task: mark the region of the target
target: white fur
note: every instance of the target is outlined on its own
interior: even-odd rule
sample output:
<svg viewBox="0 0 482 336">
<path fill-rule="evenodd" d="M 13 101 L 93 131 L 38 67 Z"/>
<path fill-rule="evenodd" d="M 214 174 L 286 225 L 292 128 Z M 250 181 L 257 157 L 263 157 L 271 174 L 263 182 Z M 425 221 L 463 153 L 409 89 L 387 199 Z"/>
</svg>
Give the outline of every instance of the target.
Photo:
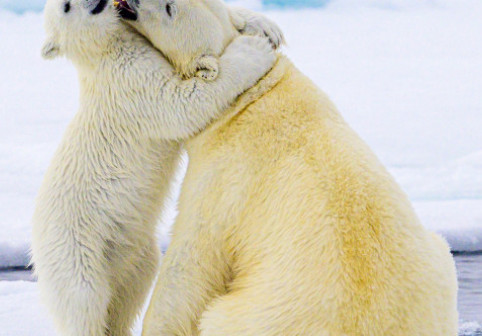
<svg viewBox="0 0 482 336">
<path fill-rule="evenodd" d="M 216 57 L 222 53 L 227 44 L 241 32 L 247 35 L 267 37 L 274 49 L 278 48 L 284 41 L 283 33 L 276 24 L 260 14 L 241 8 L 229 7 L 221 0 L 140 0 L 126 0 L 136 12 L 138 17 L 137 21 L 127 21 L 153 43 L 175 66 L 179 72 L 188 77 L 198 74 L 207 79 L 215 78 L 217 71 Z M 199 68 L 204 70 L 199 74 Z M 165 10 L 169 6 L 170 11 Z"/>
<path fill-rule="evenodd" d="M 116 11 L 110 3 L 100 14 L 90 13 L 100 0 L 72 0 L 70 12 L 64 13 L 64 0 L 48 0 L 45 11 L 48 38 L 42 51 L 45 58 L 66 55 L 77 66 L 80 83 L 80 108 L 67 130 L 46 174 L 38 196 L 34 218 L 32 258 L 38 278 L 41 295 L 53 316 L 58 331 L 64 336 L 128 335 L 153 279 L 159 261 L 154 232 L 157 219 L 179 156 L 178 140 L 184 139 L 202 129 L 214 118 L 220 115 L 238 95 L 251 86 L 272 66 L 275 56 L 267 41 L 250 37 L 236 38 L 220 59 L 220 73 L 216 81 L 206 82 L 198 78 L 182 81 L 175 73 L 171 65 L 142 37 L 120 22 Z"/>
<path fill-rule="evenodd" d="M 229 12 L 232 22 L 241 33 L 254 36 L 261 35 L 268 37 L 272 46 L 276 49 L 285 43 L 285 38 L 283 33 L 276 23 L 272 21 L 260 14 L 244 8 L 236 7 L 229 7 Z"/>
</svg>

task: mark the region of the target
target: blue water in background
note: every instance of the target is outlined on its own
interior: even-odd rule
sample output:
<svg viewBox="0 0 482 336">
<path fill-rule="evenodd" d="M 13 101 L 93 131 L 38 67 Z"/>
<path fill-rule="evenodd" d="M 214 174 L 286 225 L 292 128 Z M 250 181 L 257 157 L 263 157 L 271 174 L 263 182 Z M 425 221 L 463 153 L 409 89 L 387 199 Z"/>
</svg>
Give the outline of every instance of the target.
<svg viewBox="0 0 482 336">
<path fill-rule="evenodd" d="M 15 12 L 20 14 L 26 12 L 30 11 L 37 12 L 42 11 L 46 0 L 0 0 L 0 8 Z M 315 7 L 320 7 L 324 5 L 331 0 L 262 0 L 263 4 L 265 8 L 292 8 Z"/>
<path fill-rule="evenodd" d="M 263 0 L 263 5 L 268 8 L 285 8 L 287 7 L 292 8 L 315 7 L 320 7 L 324 5 L 330 1 L 328 0 Z"/>
<path fill-rule="evenodd" d="M 0 0 L 0 9 L 5 9 L 9 11 L 12 11 L 19 14 L 29 11 L 38 12 L 43 10 L 46 0 Z"/>
</svg>

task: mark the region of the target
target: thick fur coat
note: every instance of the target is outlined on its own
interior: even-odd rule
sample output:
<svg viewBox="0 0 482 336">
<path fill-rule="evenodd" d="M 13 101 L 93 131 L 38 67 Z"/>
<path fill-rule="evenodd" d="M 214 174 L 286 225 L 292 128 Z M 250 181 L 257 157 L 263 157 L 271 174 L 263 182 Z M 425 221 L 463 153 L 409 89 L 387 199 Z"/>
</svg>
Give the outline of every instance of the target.
<svg viewBox="0 0 482 336">
<path fill-rule="evenodd" d="M 270 41 L 274 48 L 279 47 L 284 41 L 283 33 L 274 22 L 259 14 L 245 9 L 230 7 L 220 0 L 127 0 L 129 9 L 135 13 L 136 20 L 127 20 L 158 49 L 166 56 L 180 73 L 187 77 L 191 77 L 201 70 L 206 78 L 212 78 L 216 76 L 218 71 L 218 58 L 232 39 L 241 32 L 246 35 L 259 35 L 261 31 Z"/>
<path fill-rule="evenodd" d="M 407 197 L 371 151 L 347 124 L 327 97 L 286 59 L 282 57 L 269 75 L 241 98 L 228 114 L 186 143 L 190 161 L 180 198 L 179 215 L 173 229 L 173 239 L 162 265 L 157 284 L 144 324 L 144 335 L 261 336 L 297 335 L 302 336 L 457 336 L 456 277 L 454 263 L 446 242 L 440 237 L 423 229 Z"/>
<path fill-rule="evenodd" d="M 253 37 L 238 37 L 228 47 L 219 61 L 221 71 L 215 81 L 206 82 L 199 78 L 182 81 L 172 67 L 150 43 L 131 28 L 121 23 L 113 5 L 103 0 L 49 0 L 45 9 L 48 38 L 42 52 L 47 59 L 63 54 L 73 62 L 78 70 L 80 85 L 80 108 L 67 130 L 46 174 L 38 196 L 33 221 L 32 259 L 42 297 L 53 316 L 60 335 L 73 336 L 128 335 L 151 285 L 158 263 L 155 226 L 179 157 L 179 142 L 207 126 L 212 119 L 218 117 L 236 97 L 256 83 L 273 65 L 276 57 L 267 40 Z"/>
</svg>

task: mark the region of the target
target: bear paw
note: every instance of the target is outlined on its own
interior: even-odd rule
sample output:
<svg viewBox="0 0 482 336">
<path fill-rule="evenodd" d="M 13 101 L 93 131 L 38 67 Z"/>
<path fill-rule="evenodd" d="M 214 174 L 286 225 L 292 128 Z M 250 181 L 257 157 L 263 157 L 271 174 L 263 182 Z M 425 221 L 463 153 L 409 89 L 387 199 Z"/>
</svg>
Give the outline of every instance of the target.
<svg viewBox="0 0 482 336">
<path fill-rule="evenodd" d="M 196 76 L 203 79 L 207 81 L 212 81 L 216 79 L 219 73 L 219 66 L 218 59 L 213 56 L 202 56 L 197 60 L 196 69 Z"/>
</svg>

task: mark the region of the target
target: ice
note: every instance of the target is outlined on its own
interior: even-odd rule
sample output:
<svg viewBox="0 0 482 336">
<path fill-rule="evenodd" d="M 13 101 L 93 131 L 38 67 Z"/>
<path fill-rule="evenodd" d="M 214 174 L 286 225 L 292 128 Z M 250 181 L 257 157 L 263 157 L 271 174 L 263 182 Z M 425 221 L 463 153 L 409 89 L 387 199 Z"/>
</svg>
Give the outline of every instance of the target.
<svg viewBox="0 0 482 336">
<path fill-rule="evenodd" d="M 480 38 L 482 27 L 482 2 L 469 0 L 451 1 L 371 1 L 335 0 L 322 9 L 274 10 L 265 13 L 279 23 L 285 32 L 288 44 L 285 50 L 301 70 L 314 80 L 333 100 L 349 123 L 373 149 L 411 198 L 423 224 L 429 229 L 442 233 L 448 240 L 454 250 L 465 251 L 482 250 L 482 104 L 479 94 L 482 83 L 482 44 Z M 25 265 L 30 242 L 32 213 L 36 194 L 43 175 L 65 128 L 78 107 L 78 87 L 75 70 L 69 62 L 63 59 L 48 62 L 40 59 L 40 49 L 44 38 L 42 13 L 15 14 L 0 10 L 0 30 L 2 45 L 0 52 L 0 233 L 0 267 Z M 163 223 L 171 223 L 175 215 L 174 202 L 170 202 Z M 247 0 L 237 4 L 262 9 L 259 0 Z M 161 225 L 162 246 L 166 247 L 168 225 Z M 27 1 L 0 1 L 0 7 L 8 3 L 24 6 Z"/>
<path fill-rule="evenodd" d="M 479 323 L 475 322 L 462 322 L 459 326 L 459 336 L 481 336 L 482 334 L 482 327 Z"/>
<path fill-rule="evenodd" d="M 431 230 L 439 233 L 447 239 L 452 250 L 456 252 L 473 252 L 482 250 L 482 200 L 451 200 L 449 201 L 421 201 L 413 203 L 416 210 L 424 225 Z"/>
<path fill-rule="evenodd" d="M 40 304 L 38 292 L 36 283 L 21 281 L 16 282 L 0 282 L 0 336 L 25 336 L 29 335 L 44 336 L 51 336 L 55 334 L 51 319 L 44 306 Z"/>
</svg>

